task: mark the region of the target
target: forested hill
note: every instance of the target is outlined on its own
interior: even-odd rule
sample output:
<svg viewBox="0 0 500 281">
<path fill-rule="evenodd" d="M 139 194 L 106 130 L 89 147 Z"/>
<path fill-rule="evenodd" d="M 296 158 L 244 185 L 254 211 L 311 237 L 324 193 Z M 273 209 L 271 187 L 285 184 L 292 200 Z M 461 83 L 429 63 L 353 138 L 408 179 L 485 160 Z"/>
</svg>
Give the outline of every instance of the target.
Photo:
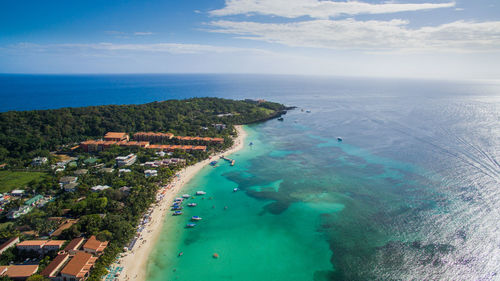
<svg viewBox="0 0 500 281">
<path fill-rule="evenodd" d="M 0 163 L 8 159 L 21 158 L 26 159 L 56 149 L 60 145 L 72 143 L 92 138 L 101 138 L 107 131 L 121 131 L 131 133 L 139 131 L 152 131 L 171 132 L 177 135 L 222 136 L 212 124 L 221 123 L 229 125 L 253 123 L 276 116 L 286 109 L 284 105 L 268 102 L 240 101 L 216 98 L 193 98 L 184 100 L 171 100 L 138 105 L 110 105 L 75 108 L 66 108 L 51 110 L 21 111 L 15 111 L 0 113 Z M 216 116 L 220 114 L 227 114 L 224 116 Z"/>
</svg>

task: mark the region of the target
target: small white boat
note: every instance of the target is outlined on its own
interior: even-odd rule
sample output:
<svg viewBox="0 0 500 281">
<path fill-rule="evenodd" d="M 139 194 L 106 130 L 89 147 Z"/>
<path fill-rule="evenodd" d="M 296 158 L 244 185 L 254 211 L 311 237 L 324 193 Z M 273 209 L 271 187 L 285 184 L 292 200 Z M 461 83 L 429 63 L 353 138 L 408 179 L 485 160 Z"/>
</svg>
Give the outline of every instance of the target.
<svg viewBox="0 0 500 281">
<path fill-rule="evenodd" d="M 191 195 L 187 194 L 182 195 L 183 198 L 187 198 L 186 199 L 191 197 Z"/>
<path fill-rule="evenodd" d="M 197 225 L 194 223 L 188 223 L 187 225 L 186 223 L 186 228 L 193 228 Z"/>
<path fill-rule="evenodd" d="M 193 207 L 197 206 L 197 203 L 188 203 L 188 207 Z"/>
<path fill-rule="evenodd" d="M 204 195 L 207 193 L 204 191 L 198 191 L 197 190 L 196 195 Z"/>
<path fill-rule="evenodd" d="M 239 189 L 238 188 L 234 188 L 233 191 L 233 192 L 237 192 Z"/>
<path fill-rule="evenodd" d="M 177 202 L 181 202 L 185 199 L 181 198 L 175 198 L 174 201 Z"/>
<path fill-rule="evenodd" d="M 198 216 L 192 216 L 191 219 L 193 221 L 197 221 L 202 220 L 202 218 Z"/>
</svg>

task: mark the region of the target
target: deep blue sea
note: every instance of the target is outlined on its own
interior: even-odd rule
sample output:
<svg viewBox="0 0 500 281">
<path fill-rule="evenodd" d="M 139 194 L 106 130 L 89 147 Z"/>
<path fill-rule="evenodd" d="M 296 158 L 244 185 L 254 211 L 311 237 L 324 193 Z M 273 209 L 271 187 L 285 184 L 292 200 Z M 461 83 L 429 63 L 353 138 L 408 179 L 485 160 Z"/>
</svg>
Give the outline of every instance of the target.
<svg viewBox="0 0 500 281">
<path fill-rule="evenodd" d="M 249 140 L 256 144 L 234 155 L 238 167 L 224 166 L 204 170 L 187 188 L 192 191 L 203 189 L 215 197 L 206 207 L 200 202 L 199 215 L 206 218 L 197 229 L 184 230 L 182 217 L 173 237 L 166 235 L 153 255 L 149 270 L 149 280 L 500 280 L 500 83 L 480 82 L 243 75 L 140 75 L 50 76 L 1 75 L 0 80 L 0 111 L 40 109 L 107 104 L 145 103 L 170 99 L 210 96 L 239 99 L 262 98 L 299 107 L 285 115 L 283 122 L 275 120 L 248 126 Z M 214 251 L 222 252 L 220 259 L 212 260 L 210 254 Z M 174 258 L 178 251 L 186 251 L 182 258 Z M 241 189 L 237 194 L 231 193 L 233 186 Z"/>
</svg>

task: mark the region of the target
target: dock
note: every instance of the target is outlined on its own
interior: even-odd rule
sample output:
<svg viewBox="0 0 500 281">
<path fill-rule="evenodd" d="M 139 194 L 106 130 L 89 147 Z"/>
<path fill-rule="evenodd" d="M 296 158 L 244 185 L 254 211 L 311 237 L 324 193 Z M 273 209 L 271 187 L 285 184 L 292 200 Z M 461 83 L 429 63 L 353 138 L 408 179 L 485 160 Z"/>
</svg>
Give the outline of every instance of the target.
<svg viewBox="0 0 500 281">
<path fill-rule="evenodd" d="M 235 160 L 233 159 L 228 158 L 224 156 L 221 156 L 220 158 L 225 160 L 229 162 L 230 162 L 231 166 L 234 166 L 235 164 Z"/>
</svg>

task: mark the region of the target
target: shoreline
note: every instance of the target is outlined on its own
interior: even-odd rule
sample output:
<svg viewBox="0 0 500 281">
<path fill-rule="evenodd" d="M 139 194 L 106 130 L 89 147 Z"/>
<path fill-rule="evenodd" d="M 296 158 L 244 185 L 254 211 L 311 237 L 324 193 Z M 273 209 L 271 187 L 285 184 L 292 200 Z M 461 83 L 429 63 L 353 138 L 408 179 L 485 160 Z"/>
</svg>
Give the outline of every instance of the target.
<svg viewBox="0 0 500 281">
<path fill-rule="evenodd" d="M 156 243 L 160 236 L 165 221 L 169 213 L 171 202 L 178 196 L 185 184 L 191 180 L 199 171 L 210 163 L 214 158 L 218 158 L 223 155 L 227 156 L 244 148 L 245 140 L 247 134 L 241 125 L 235 125 L 237 132 L 237 136 L 232 147 L 222 152 L 211 155 L 212 159 L 207 159 L 185 168 L 178 173 L 179 176 L 172 181 L 168 190 L 164 191 L 164 196 L 150 207 L 153 208 L 150 218 L 150 222 L 144 226 L 139 239 L 134 246 L 132 251 L 124 252 L 118 260 L 118 266 L 123 267 L 123 270 L 116 280 L 137 280 L 142 281 L 146 280 L 147 274 L 147 263 Z M 116 263 L 110 266 L 117 266 Z M 162 190 L 158 192 L 161 194 Z"/>
</svg>

